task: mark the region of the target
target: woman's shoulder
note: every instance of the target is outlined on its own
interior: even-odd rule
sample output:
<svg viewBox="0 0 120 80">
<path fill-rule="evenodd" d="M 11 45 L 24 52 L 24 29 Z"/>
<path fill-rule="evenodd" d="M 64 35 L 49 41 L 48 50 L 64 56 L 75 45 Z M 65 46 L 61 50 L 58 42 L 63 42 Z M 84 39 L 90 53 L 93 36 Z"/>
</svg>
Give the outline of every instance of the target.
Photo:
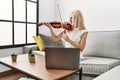
<svg viewBox="0 0 120 80">
<path fill-rule="evenodd" d="M 82 33 L 87 32 L 89 31 L 86 29 L 82 29 L 81 32 L 84 32 Z"/>
<path fill-rule="evenodd" d="M 81 35 L 85 33 L 88 33 L 87 29 L 83 29 L 82 31 L 81 29 Z"/>
<path fill-rule="evenodd" d="M 88 30 L 86 29 L 82 29 L 81 32 L 88 32 Z"/>
</svg>

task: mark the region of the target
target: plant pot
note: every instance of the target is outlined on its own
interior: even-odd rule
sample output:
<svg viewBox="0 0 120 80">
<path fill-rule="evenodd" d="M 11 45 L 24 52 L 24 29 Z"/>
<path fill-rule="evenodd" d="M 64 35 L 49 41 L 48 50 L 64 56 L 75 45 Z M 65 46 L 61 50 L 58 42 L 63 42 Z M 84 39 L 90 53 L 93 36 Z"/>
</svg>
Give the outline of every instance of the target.
<svg viewBox="0 0 120 80">
<path fill-rule="evenodd" d="M 29 53 L 29 61 L 32 63 L 36 62 L 35 61 L 35 55 L 33 56 L 32 57 Z"/>
<path fill-rule="evenodd" d="M 11 56 L 13 62 L 14 60 L 14 63 L 17 59 L 17 55 L 15 56 Z"/>
</svg>

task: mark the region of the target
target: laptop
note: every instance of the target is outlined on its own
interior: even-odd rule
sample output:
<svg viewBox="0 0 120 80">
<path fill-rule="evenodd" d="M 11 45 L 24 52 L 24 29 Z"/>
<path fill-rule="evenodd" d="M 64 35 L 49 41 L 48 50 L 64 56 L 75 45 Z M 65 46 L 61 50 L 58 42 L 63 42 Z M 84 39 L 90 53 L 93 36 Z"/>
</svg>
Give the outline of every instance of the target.
<svg viewBox="0 0 120 80">
<path fill-rule="evenodd" d="M 45 64 L 47 69 L 78 69 L 79 67 L 80 52 L 80 49 L 78 48 L 60 48 L 56 47 L 58 48 L 52 47 L 46 47 L 45 50 Z"/>
</svg>

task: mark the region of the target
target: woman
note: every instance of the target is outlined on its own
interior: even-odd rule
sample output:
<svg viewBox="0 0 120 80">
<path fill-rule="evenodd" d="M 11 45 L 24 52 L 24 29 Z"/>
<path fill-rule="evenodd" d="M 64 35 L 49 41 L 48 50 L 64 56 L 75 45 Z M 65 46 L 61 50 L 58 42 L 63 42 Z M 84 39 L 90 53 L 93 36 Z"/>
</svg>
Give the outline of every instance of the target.
<svg viewBox="0 0 120 80">
<path fill-rule="evenodd" d="M 70 19 L 69 20 L 73 28 L 73 30 L 71 31 L 67 31 L 65 30 L 60 33 L 61 34 L 56 35 L 53 30 L 50 23 L 46 22 L 42 23 L 45 25 L 50 29 L 51 35 L 53 40 L 56 41 L 57 41 L 62 38 L 65 40 L 65 47 L 70 47 L 79 48 L 80 50 L 80 59 L 84 59 L 83 55 L 82 54 L 83 49 L 84 50 L 86 43 L 86 41 L 88 33 L 85 27 L 83 17 L 81 11 L 77 10 L 73 11 L 72 11 L 70 15 Z"/>
</svg>

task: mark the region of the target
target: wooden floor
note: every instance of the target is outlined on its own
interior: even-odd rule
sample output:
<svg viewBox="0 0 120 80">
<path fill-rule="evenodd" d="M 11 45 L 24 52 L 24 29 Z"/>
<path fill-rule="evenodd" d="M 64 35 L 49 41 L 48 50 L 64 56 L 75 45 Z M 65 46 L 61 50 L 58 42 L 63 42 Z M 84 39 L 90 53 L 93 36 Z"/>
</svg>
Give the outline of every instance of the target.
<svg viewBox="0 0 120 80">
<path fill-rule="evenodd" d="M 25 76 L 25 75 L 19 72 L 13 72 L 7 71 L 9 72 L 0 73 L 0 80 L 16 80 L 21 77 Z"/>
</svg>

